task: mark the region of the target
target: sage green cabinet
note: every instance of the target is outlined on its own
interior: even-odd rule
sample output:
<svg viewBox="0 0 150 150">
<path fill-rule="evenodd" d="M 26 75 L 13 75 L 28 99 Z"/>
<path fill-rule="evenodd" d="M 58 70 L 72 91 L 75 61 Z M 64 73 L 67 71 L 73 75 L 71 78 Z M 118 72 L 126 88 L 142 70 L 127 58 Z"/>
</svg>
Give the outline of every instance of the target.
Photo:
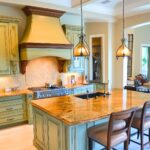
<svg viewBox="0 0 150 150">
<path fill-rule="evenodd" d="M 8 34 L 9 36 L 9 31 L 8 24 L 6 23 L 0 23 L 0 74 L 10 74 L 10 64 L 9 57 L 10 59 L 9 52 L 9 46 L 8 48 L 9 43 Z"/>
<path fill-rule="evenodd" d="M 80 26 L 64 25 L 63 24 L 63 28 L 65 32 L 66 36 L 71 43 L 75 46 L 79 41 L 79 37 L 81 32 L 80 27 Z M 71 62 L 69 67 L 69 71 L 74 72 L 82 72 L 80 73 L 84 72 L 84 58 L 82 57 L 73 57 L 73 51 L 72 49 L 72 53 Z"/>
<path fill-rule="evenodd" d="M 18 27 L 17 23 L 11 23 L 5 22 L 7 23 L 2 23 L 0 22 L 0 54 L 0 75 L 4 75 L 13 74 L 19 73 L 19 64 L 18 47 Z"/>
<path fill-rule="evenodd" d="M 105 118 L 94 121 L 90 121 L 82 124 L 70 125 L 68 125 L 64 124 L 64 122 L 53 117 L 49 115 L 45 112 L 35 107 L 33 107 L 33 114 L 34 120 L 33 118 L 34 134 L 34 144 L 38 150 L 88 150 L 88 146 L 87 129 L 90 127 L 94 126 L 108 122 L 108 118 Z M 94 147 L 95 149 L 95 145 L 94 143 Z"/>
<path fill-rule="evenodd" d="M 6 127 L 17 123 L 27 122 L 26 105 L 25 95 L 20 95 L 18 96 L 12 96 L 0 97 L 0 128 Z"/>
<path fill-rule="evenodd" d="M 33 100 L 33 94 L 28 94 L 26 95 L 27 109 L 27 113 L 28 123 L 31 124 L 33 123 L 33 116 L 32 109 L 31 100 Z"/>
</svg>

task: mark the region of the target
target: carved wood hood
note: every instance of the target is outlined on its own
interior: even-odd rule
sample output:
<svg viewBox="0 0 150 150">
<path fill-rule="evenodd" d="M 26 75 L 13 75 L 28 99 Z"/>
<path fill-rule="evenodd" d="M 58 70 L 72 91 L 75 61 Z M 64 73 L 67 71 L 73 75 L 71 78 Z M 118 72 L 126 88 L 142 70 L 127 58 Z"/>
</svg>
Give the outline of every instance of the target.
<svg viewBox="0 0 150 150">
<path fill-rule="evenodd" d="M 26 6 L 23 10 L 24 12 L 27 16 L 27 23 L 25 31 L 22 39 L 20 43 L 20 52 L 21 60 L 29 60 L 40 57 L 45 56 L 53 56 L 65 59 L 70 59 L 71 57 L 71 53 L 73 45 L 69 42 L 65 36 L 65 35 L 61 26 L 59 18 L 65 13 L 64 11 L 60 11 L 56 10 L 42 8 L 36 7 Z"/>
</svg>

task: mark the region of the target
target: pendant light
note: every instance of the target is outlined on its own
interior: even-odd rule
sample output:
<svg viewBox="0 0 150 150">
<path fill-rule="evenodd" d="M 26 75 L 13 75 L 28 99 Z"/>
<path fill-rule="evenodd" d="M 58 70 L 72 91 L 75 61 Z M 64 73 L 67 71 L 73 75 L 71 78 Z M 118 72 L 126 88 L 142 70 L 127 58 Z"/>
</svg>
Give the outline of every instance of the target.
<svg viewBox="0 0 150 150">
<path fill-rule="evenodd" d="M 85 39 L 85 34 L 83 32 L 83 17 L 82 4 L 82 0 L 79 2 L 81 2 L 80 6 L 81 4 L 81 34 L 80 35 L 78 44 L 74 47 L 73 54 L 75 57 L 83 57 L 81 56 L 85 57 L 89 56 L 89 48 L 87 43 Z"/>
<path fill-rule="evenodd" d="M 125 24 L 124 26 L 125 23 L 124 18 L 124 0 L 123 1 L 123 34 L 122 32 L 123 36 L 123 37 L 121 41 L 122 41 L 121 47 L 120 45 L 118 49 L 117 50 L 116 55 L 117 59 L 119 57 L 130 57 L 131 56 L 131 52 L 128 48 L 125 43 L 125 33 L 124 28 Z"/>
</svg>

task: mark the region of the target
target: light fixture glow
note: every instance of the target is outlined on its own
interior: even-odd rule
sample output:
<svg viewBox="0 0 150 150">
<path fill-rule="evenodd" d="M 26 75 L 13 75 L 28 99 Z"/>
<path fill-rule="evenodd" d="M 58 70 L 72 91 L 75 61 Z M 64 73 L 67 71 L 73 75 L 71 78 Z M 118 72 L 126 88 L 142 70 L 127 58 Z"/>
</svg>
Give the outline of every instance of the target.
<svg viewBox="0 0 150 150">
<path fill-rule="evenodd" d="M 73 54 L 75 57 L 80 57 L 85 56 L 83 57 L 89 56 L 89 48 L 87 43 L 85 39 L 85 34 L 83 32 L 83 20 L 82 5 L 82 0 L 81 1 L 81 34 L 80 35 L 78 44 L 74 47 Z"/>
<path fill-rule="evenodd" d="M 116 55 L 117 59 L 119 57 L 130 57 L 131 56 L 131 52 L 128 48 L 125 43 L 125 39 L 124 26 L 124 21 L 125 23 L 124 18 L 124 0 L 123 1 L 123 34 L 122 43 L 117 50 Z"/>
</svg>

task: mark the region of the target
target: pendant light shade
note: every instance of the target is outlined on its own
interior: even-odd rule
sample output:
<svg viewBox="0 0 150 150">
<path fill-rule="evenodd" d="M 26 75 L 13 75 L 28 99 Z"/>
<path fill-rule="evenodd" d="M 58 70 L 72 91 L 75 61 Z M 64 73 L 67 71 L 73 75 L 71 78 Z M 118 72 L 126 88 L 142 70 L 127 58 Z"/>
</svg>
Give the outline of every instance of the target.
<svg viewBox="0 0 150 150">
<path fill-rule="evenodd" d="M 74 50 L 73 55 L 77 57 L 83 56 L 87 57 L 85 56 L 89 56 L 89 53 L 88 46 L 85 40 L 84 39 L 84 35 L 81 35 L 79 39 L 79 43 L 75 46 Z"/>
<path fill-rule="evenodd" d="M 117 50 L 116 55 L 117 59 L 119 57 L 130 57 L 131 56 L 131 52 L 128 48 L 125 43 L 125 41 L 123 38 L 122 42 L 122 46 L 121 44 Z"/>
<path fill-rule="evenodd" d="M 85 39 L 85 34 L 83 32 L 83 20 L 82 5 L 82 0 L 81 1 L 81 34 L 80 35 L 78 44 L 74 47 L 73 54 L 75 57 L 85 57 L 89 56 L 89 48 L 87 43 Z"/>
<path fill-rule="evenodd" d="M 131 56 L 131 52 L 128 48 L 125 43 L 125 38 L 124 34 L 125 36 L 124 31 L 124 0 L 123 1 L 123 34 L 122 43 L 117 50 L 116 55 L 117 59 L 119 57 L 130 57 Z"/>
</svg>

